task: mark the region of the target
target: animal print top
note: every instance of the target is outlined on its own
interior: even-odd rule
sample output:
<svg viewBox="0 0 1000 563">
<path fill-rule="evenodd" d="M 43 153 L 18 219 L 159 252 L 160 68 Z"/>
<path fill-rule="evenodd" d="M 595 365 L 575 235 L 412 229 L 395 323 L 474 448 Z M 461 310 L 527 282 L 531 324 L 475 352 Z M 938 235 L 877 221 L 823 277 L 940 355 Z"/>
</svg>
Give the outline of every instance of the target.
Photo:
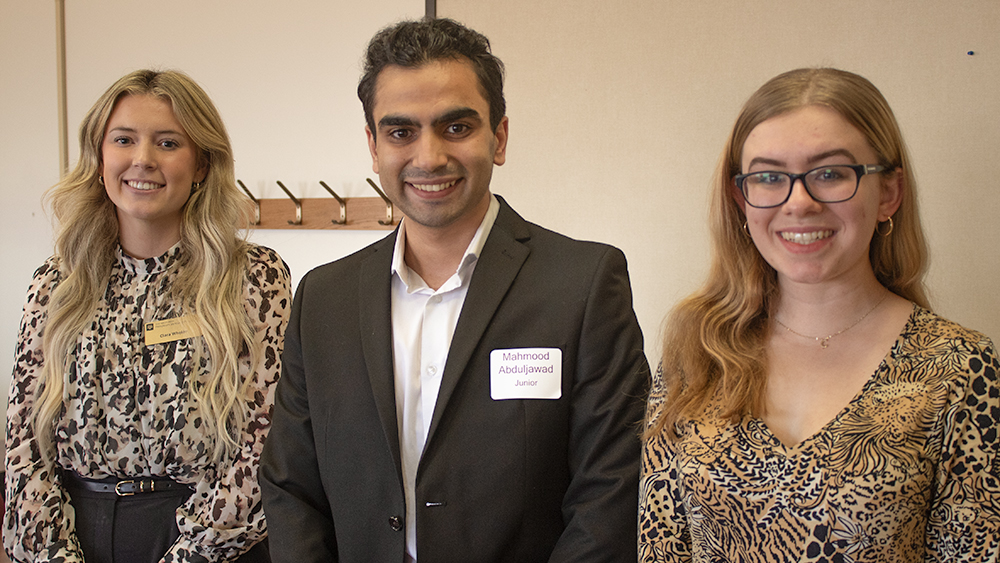
<svg viewBox="0 0 1000 563">
<path fill-rule="evenodd" d="M 194 359 L 190 338 L 145 346 L 143 327 L 148 323 L 185 314 L 165 291 L 178 276 L 179 244 L 161 256 L 139 261 L 119 251 L 105 294 L 88 329 L 80 336 L 66 381 L 64 412 L 57 420 L 56 463 L 87 478 L 161 476 L 191 485 L 195 493 L 176 511 L 180 537 L 165 556 L 164 562 L 211 561 L 233 558 L 260 540 L 267 533 L 256 475 L 262 443 L 270 427 L 274 387 L 279 375 L 283 336 L 290 309 L 289 271 L 274 250 L 251 245 L 243 302 L 257 330 L 256 339 L 261 352 L 259 364 L 253 370 L 244 356 L 240 372 L 255 378 L 244 402 L 252 411 L 240 442 L 244 447 L 232 464 L 217 464 L 209 458 L 215 441 L 207 435 L 187 383 Z M 41 345 L 50 295 L 62 276 L 55 256 L 38 269 L 29 288 L 18 340 L 8 408 L 4 545 L 15 561 L 80 562 L 84 560 L 74 533 L 74 512 L 56 467 L 41 460 L 29 418 L 43 362 Z M 199 372 L 206 372 L 207 359 L 201 360 Z"/>
<path fill-rule="evenodd" d="M 933 561 L 996 562 L 1000 556 L 1000 393 L 997 352 L 989 339 L 916 306 L 907 324 L 883 362 L 858 395 L 824 428 L 795 447 L 784 447 L 761 420 L 748 417 L 736 427 L 725 422 L 715 412 L 698 421 L 686 424 L 684 437 L 674 445 L 660 437 L 645 442 L 640 497 L 639 559 L 643 562 L 910 562 Z M 655 390 L 649 402 L 652 410 L 664 397 Z"/>
</svg>

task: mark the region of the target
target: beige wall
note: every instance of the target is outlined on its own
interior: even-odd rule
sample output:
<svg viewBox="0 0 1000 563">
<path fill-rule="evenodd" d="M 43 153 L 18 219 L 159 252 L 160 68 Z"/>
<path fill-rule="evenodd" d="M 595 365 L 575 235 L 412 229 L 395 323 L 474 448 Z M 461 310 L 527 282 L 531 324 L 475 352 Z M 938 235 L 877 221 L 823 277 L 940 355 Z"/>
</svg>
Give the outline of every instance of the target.
<svg viewBox="0 0 1000 563">
<path fill-rule="evenodd" d="M 575 237 L 611 242 L 624 249 L 629 259 L 637 309 L 654 363 L 660 320 L 671 305 L 700 282 L 707 264 L 705 192 L 726 134 L 743 100 L 767 78 L 798 66 L 833 65 L 866 75 L 881 88 L 895 110 L 915 159 L 921 206 L 933 256 L 929 280 L 938 312 L 1000 338 L 998 229 L 1000 150 L 1000 2 L 989 0 L 862 1 L 857 0 L 553 1 L 438 0 L 438 14 L 458 19 L 486 33 L 507 65 L 510 138 L 507 164 L 494 173 L 494 188 L 527 218 Z M 275 179 L 306 197 L 322 197 L 321 179 L 346 196 L 370 196 L 363 178 L 371 174 L 360 104 L 354 95 L 362 49 L 373 31 L 395 19 L 422 15 L 422 0 L 333 1 L 185 0 L 157 3 L 128 0 L 66 0 L 71 156 L 76 158 L 75 131 L 86 109 L 115 78 L 134 68 L 151 65 L 183 69 L 204 85 L 218 105 L 234 138 L 238 176 L 262 197 L 280 197 Z M 0 181 L 3 277 L 0 295 L 0 387 L 6 389 L 23 294 L 32 272 L 51 252 L 51 229 L 39 203 L 42 191 L 57 180 L 54 1 L 0 0 Z M 379 237 L 378 233 L 258 231 L 253 238 L 278 250 L 291 266 L 295 280 L 312 267 L 348 253 Z"/>
<path fill-rule="evenodd" d="M 507 164 L 495 173 L 493 186 L 527 217 L 577 237 L 608 241 L 622 247 L 629 259 L 636 304 L 651 361 L 655 363 L 659 323 L 671 305 L 701 282 L 707 266 L 706 191 L 723 145 L 742 102 L 761 84 L 778 73 L 803 66 L 835 66 L 865 75 L 880 88 L 894 109 L 915 162 L 921 210 L 932 253 L 929 281 L 934 308 L 946 316 L 1000 339 L 1000 181 L 1000 3 L 995 0 L 828 0 L 586 1 L 570 2 L 438 0 L 438 14 L 457 19 L 485 33 L 507 66 L 510 133 Z"/>
<path fill-rule="evenodd" d="M 275 183 L 278 179 L 301 197 L 328 197 L 318 182 L 322 179 L 343 197 L 375 196 L 364 180 L 373 174 L 364 134 L 363 111 L 355 93 L 363 48 L 374 31 L 395 20 L 423 16 L 424 0 L 370 0 L 362 3 L 343 0 L 173 0 L 169 2 L 137 2 L 133 0 L 66 0 L 68 99 L 71 163 L 78 157 L 77 130 L 88 107 L 120 76 L 139 67 L 178 68 L 190 74 L 207 90 L 221 112 L 233 139 L 237 175 L 260 197 L 285 197 Z M 0 260 L 5 269 L 0 285 L 0 389 L 8 389 L 17 330 L 25 292 L 33 272 L 52 252 L 52 230 L 41 204 L 42 192 L 58 180 L 55 0 L 0 0 L 0 198 Z M 383 236 L 386 232 L 334 231 L 321 232 L 257 231 L 251 238 L 277 250 L 290 266 L 295 283 L 308 269 L 352 252 Z"/>
</svg>

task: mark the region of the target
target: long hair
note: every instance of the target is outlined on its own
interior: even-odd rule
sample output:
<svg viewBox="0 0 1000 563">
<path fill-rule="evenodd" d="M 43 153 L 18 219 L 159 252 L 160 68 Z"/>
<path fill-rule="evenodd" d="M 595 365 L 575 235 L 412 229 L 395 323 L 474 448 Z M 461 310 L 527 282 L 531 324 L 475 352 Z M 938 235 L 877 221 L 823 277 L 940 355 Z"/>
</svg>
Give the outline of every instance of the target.
<svg viewBox="0 0 1000 563">
<path fill-rule="evenodd" d="M 217 461 L 236 451 L 239 429 L 245 426 L 246 408 L 241 400 L 252 378 L 240 375 L 240 354 L 249 355 L 251 370 L 259 356 L 253 344 L 254 329 L 241 299 L 247 271 L 246 240 L 237 235 L 246 218 L 246 200 L 235 185 L 234 163 L 230 141 L 220 115 L 206 93 L 190 78 L 181 72 L 140 70 L 122 77 L 102 95 L 85 116 L 79 133 L 81 155 L 74 169 L 47 193 L 57 225 L 56 250 L 61 278 L 51 298 L 42 346 L 44 361 L 40 391 L 31 416 L 44 455 L 53 452 L 55 421 L 62 413 L 64 385 L 79 335 L 92 318 L 108 284 L 118 245 L 119 227 L 116 210 L 99 180 L 102 157 L 101 149 L 108 120 L 119 100 L 130 95 L 151 95 L 168 102 L 181 125 L 198 149 L 199 162 L 207 165 L 208 173 L 200 188 L 194 189 L 182 212 L 181 251 L 176 282 L 170 294 L 195 316 L 204 338 L 194 340 L 196 357 L 208 357 L 208 373 L 202 378 L 196 361 L 188 380 L 189 390 L 208 421 L 207 435 L 215 437 L 213 455 Z"/>
<path fill-rule="evenodd" d="M 733 177 L 741 172 L 742 147 L 753 128 L 768 119 L 808 105 L 821 105 L 837 111 L 864 135 L 889 176 L 898 170 L 902 175 L 903 201 L 893 217 L 894 228 L 889 236 L 872 236 L 868 255 L 878 282 L 893 292 L 924 307 L 928 306 L 923 280 L 927 262 L 927 248 L 918 215 L 913 169 L 896 120 L 885 98 L 871 82 L 856 74 L 829 68 L 791 70 L 770 80 L 749 98 L 736 121 L 718 165 L 713 183 L 710 217 L 712 260 L 708 279 L 698 291 L 681 301 L 667 317 L 661 366 L 663 381 L 654 392 L 666 397 L 650 415 L 647 435 L 666 434 L 671 440 L 679 437 L 683 423 L 696 417 L 713 403 L 719 407 L 722 417 L 736 424 L 745 416 L 763 414 L 767 367 L 765 346 L 778 291 L 776 271 L 762 258 L 750 237 L 742 229 L 746 217 L 733 197 Z"/>
</svg>

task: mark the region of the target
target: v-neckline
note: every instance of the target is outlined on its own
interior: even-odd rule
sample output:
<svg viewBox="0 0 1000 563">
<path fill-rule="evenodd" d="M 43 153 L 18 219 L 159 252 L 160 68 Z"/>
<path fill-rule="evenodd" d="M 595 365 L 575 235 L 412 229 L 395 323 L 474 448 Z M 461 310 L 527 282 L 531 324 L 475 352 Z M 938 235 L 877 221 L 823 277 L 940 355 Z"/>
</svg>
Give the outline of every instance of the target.
<svg viewBox="0 0 1000 563">
<path fill-rule="evenodd" d="M 771 445 L 777 449 L 786 458 L 796 457 L 822 436 L 828 435 L 833 427 L 860 402 L 870 389 L 885 379 L 881 376 L 887 372 L 894 361 L 905 336 L 914 322 L 919 309 L 915 304 L 902 329 L 874 371 L 868 378 L 857 393 L 827 422 L 813 433 L 796 444 L 790 445 L 781 440 L 761 417 L 756 417 L 752 419 L 766 436 Z"/>
</svg>

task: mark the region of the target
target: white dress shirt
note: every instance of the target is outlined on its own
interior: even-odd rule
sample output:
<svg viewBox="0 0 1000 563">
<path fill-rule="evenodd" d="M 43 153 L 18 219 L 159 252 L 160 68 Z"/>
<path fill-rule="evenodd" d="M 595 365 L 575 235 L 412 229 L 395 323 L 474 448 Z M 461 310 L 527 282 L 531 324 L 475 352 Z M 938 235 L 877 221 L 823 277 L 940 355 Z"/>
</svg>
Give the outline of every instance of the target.
<svg viewBox="0 0 1000 563">
<path fill-rule="evenodd" d="M 468 247 L 455 273 L 436 290 L 429 287 L 422 278 L 407 266 L 404 261 L 406 218 L 402 221 L 395 245 L 392 264 L 391 312 L 396 406 L 406 507 L 406 543 L 407 561 L 416 561 L 415 479 L 418 465 L 426 441 L 453 335 L 478 258 L 495 221 L 499 208 L 499 201 L 491 194 L 489 208 Z"/>
</svg>

